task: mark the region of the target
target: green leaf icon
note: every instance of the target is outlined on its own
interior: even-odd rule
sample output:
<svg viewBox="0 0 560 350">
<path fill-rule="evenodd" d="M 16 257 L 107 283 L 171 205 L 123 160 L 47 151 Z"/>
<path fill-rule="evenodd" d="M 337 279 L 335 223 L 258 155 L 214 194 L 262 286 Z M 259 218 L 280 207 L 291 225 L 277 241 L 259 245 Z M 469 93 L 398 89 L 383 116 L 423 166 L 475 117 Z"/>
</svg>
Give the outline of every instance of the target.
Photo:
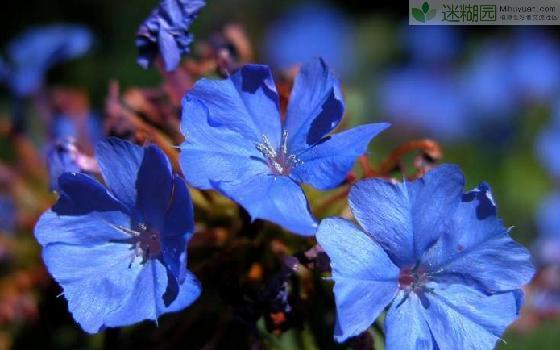
<svg viewBox="0 0 560 350">
<path fill-rule="evenodd" d="M 430 8 L 429 4 L 427 3 L 429 2 L 424 2 L 422 5 L 422 12 L 425 14 L 427 14 Z"/>
<path fill-rule="evenodd" d="M 424 23 L 426 19 L 424 14 L 420 9 L 416 8 L 412 8 L 412 16 L 418 21 Z"/>
<path fill-rule="evenodd" d="M 429 10 L 425 17 L 426 17 L 426 21 L 428 21 L 432 19 L 436 16 L 436 9 L 432 9 L 430 10 Z"/>
</svg>

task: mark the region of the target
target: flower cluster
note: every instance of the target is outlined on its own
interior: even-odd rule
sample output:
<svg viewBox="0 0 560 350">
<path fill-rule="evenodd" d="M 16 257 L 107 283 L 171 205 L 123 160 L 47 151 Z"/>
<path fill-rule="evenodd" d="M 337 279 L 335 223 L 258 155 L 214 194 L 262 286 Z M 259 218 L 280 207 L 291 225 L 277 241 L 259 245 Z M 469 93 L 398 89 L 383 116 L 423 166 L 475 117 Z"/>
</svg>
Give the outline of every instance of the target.
<svg viewBox="0 0 560 350">
<path fill-rule="evenodd" d="M 88 333 L 139 323 L 204 302 L 205 294 L 217 291 L 229 310 L 218 323 L 241 322 L 255 338 L 261 319 L 268 330 L 276 335 L 292 327 L 303 327 L 303 307 L 311 296 L 321 298 L 317 285 L 299 292 L 300 269 L 308 270 L 307 276 L 331 273 L 337 314 L 333 338 L 340 343 L 366 334 L 370 326 L 384 313 L 385 343 L 387 350 L 442 349 L 492 349 L 510 324 L 518 318 L 523 300 L 522 288 L 534 275 L 530 252 L 512 239 L 500 219 L 490 186 L 486 182 L 464 193 L 465 179 L 457 165 L 436 165 L 442 150 L 431 140 L 413 141 L 397 148 L 379 167 L 371 167 L 367 156 L 369 143 L 390 124 L 370 123 L 347 128 L 343 90 L 340 81 L 322 58 L 309 59 L 295 74 L 284 72 L 275 78 L 267 65 L 249 64 L 251 52 L 239 27 L 231 26 L 211 39 L 205 48 L 208 61 L 199 64 L 195 58 L 179 66 L 181 57 L 188 53 L 192 38 L 190 26 L 206 3 L 201 0 L 164 0 L 141 25 L 137 34 L 138 62 L 144 69 L 162 59 L 164 83 L 162 89 L 128 91 L 122 99 L 117 82 L 111 84 L 107 106 L 106 134 L 119 136 L 100 139 L 100 125 L 94 122 L 84 95 L 58 91 L 53 103 L 46 173 L 57 200 L 35 223 L 35 239 L 40 243 L 45 267 L 60 286 L 74 320 Z M 350 208 L 340 217 L 330 217 L 314 200 L 314 194 L 332 190 L 326 203 L 342 203 L 347 195 Z M 455 48 L 443 48 L 434 43 L 416 55 L 420 62 L 435 62 L 455 56 Z M 44 51 L 57 53 L 54 61 L 73 57 L 86 49 L 85 40 L 72 40 L 78 47 L 64 45 Z M 425 86 L 419 106 L 431 112 L 427 96 L 433 93 L 453 98 L 445 81 Z M 330 23 L 346 23 L 332 12 L 322 12 L 312 36 L 331 31 Z M 268 244 L 283 266 L 264 267 L 263 245 Z M 415 175 L 405 176 L 403 156 L 410 151 L 421 151 L 414 159 Z M 233 221 L 225 230 L 206 218 L 227 206 L 216 221 Z M 416 95 L 418 89 L 409 89 L 407 72 L 394 87 Z M 291 236 L 259 235 L 268 220 L 270 230 L 291 232 Z M 248 255 L 249 267 L 234 263 L 237 253 Z M 319 283 L 330 288 L 323 278 L 308 278 L 305 284 Z M 10 77 L 10 68 L 0 63 L 0 77 Z M 303 17 L 283 28 L 308 24 Z M 295 252 L 288 248 L 284 239 L 297 241 Z M 11 203 L 0 196 L 0 207 L 10 208 Z M 455 112 L 454 100 L 442 110 Z M 42 73 L 55 62 L 42 62 Z M 402 181 L 393 176 L 396 170 L 404 175 Z M 40 79 L 35 79 L 32 89 L 40 86 Z M 408 42 L 414 52 L 415 37 Z M 272 278 L 262 278 L 267 268 Z M 462 128 L 450 122 L 449 129 Z M 362 171 L 353 168 L 358 160 Z M 357 224 L 347 219 L 352 213 Z"/>
</svg>

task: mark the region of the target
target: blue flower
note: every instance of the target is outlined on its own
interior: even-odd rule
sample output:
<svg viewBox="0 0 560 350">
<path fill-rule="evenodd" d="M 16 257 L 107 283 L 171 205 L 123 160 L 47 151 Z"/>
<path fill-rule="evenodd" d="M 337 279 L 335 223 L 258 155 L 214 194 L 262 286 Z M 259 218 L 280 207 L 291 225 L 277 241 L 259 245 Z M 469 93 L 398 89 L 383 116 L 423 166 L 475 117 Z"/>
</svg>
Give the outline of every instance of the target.
<svg viewBox="0 0 560 350">
<path fill-rule="evenodd" d="M 539 134 L 535 146 L 535 150 L 540 161 L 553 177 L 560 178 L 560 154 L 558 151 L 560 148 L 560 105 L 556 107 L 556 111 L 553 119 L 548 126 L 546 126 Z"/>
<path fill-rule="evenodd" d="M 463 194 L 464 179 L 461 170 L 454 166 L 444 165 L 431 170 L 420 180 L 396 184 L 380 179 L 372 179 L 359 182 L 351 190 L 349 200 L 352 211 L 361 227 L 341 218 L 329 218 L 322 221 L 317 232 L 317 239 L 330 258 L 338 318 L 335 337 L 338 341 L 343 341 L 366 330 L 387 306 L 388 310 L 385 320 L 386 348 L 390 350 L 443 349 L 491 349 L 509 324 L 517 318 L 522 298 L 520 287 L 531 279 L 534 270 L 528 251 L 510 238 L 508 231 L 494 214 L 490 190 L 485 184 L 471 192 Z"/>
<path fill-rule="evenodd" d="M 422 66 L 410 65 L 390 72 L 384 80 L 381 87 L 379 102 L 385 115 L 406 128 L 415 128 L 434 137 L 446 140 L 454 141 L 468 136 L 467 106 L 463 97 L 457 93 L 457 85 L 456 78 L 450 73 L 439 71 L 433 71 Z"/>
<path fill-rule="evenodd" d="M 61 175 L 67 172 L 70 173 L 76 173 L 82 171 L 77 162 L 77 155 L 78 151 L 72 139 L 66 138 L 56 142 L 47 149 L 47 165 L 49 176 L 49 190 L 59 192 L 58 180 Z"/>
<path fill-rule="evenodd" d="M 193 207 L 184 180 L 172 174 L 169 162 L 163 153 L 155 146 L 143 148 L 118 139 L 109 139 L 99 143 L 97 149 L 98 161 L 108 190 L 90 176 L 80 173 L 65 173 L 59 178 L 60 196 L 56 204 L 41 216 L 35 228 L 35 236 L 43 248 L 43 259 L 49 271 L 62 287 L 73 317 L 86 332 L 95 333 L 106 327 L 124 326 L 146 319 L 156 319 L 164 313 L 180 310 L 188 306 L 198 297 L 200 290 L 197 280 L 186 268 L 186 242 L 193 233 Z"/>
<path fill-rule="evenodd" d="M 41 27 L 36 27 L 28 30 L 9 43 L 7 50 L 10 63 L 8 69 L 8 82 L 13 93 L 19 96 L 24 96 L 32 94 L 40 88 L 44 81 L 46 73 L 52 66 L 84 54 L 89 50 L 93 42 L 93 37 L 90 31 L 86 27 L 78 25 L 57 24 Z"/>
<path fill-rule="evenodd" d="M 12 234 L 14 232 L 16 224 L 16 207 L 12 197 L 8 194 L 0 193 L 0 232 L 8 234 Z"/>
<path fill-rule="evenodd" d="M 160 4 L 141 25 L 136 36 L 136 45 L 139 52 L 137 61 L 140 66 L 144 68 L 148 68 L 156 58 L 160 54 L 163 59 L 166 71 L 171 71 L 175 69 L 179 63 L 181 57 L 189 52 L 189 46 L 193 39 L 193 35 L 188 29 L 198 14 L 201 8 L 205 6 L 205 1 L 201 0 L 161 0 Z"/>
<path fill-rule="evenodd" d="M 355 40 L 356 34 L 349 20 L 339 11 L 325 6 L 309 5 L 303 5 L 292 9 L 272 24 L 265 34 L 264 51 L 267 61 L 274 67 L 285 69 L 297 64 L 307 62 L 315 57 L 322 57 L 338 72 L 345 75 L 355 66 L 357 61 Z"/>
<path fill-rule="evenodd" d="M 509 62 L 510 53 L 498 42 L 494 41 L 490 41 L 483 44 L 462 73 L 461 78 L 461 92 L 464 96 L 468 96 L 469 106 L 471 113 L 469 113 L 469 118 L 478 118 L 478 120 L 510 116 L 518 107 L 519 103 L 516 88 L 510 73 L 510 67 L 505 63 Z"/>
<path fill-rule="evenodd" d="M 537 250 L 540 262 L 544 264 L 549 264 L 560 265 L 560 216 L 558 215 L 560 212 L 560 192 L 555 192 L 545 198 L 541 204 L 537 214 L 537 221 L 539 232 L 539 237 L 536 243 Z"/>
<path fill-rule="evenodd" d="M 461 38 L 458 31 L 454 28 L 450 26 L 409 26 L 407 23 L 403 28 L 402 39 L 400 42 L 404 43 L 405 47 L 415 61 L 433 63 L 446 63 L 456 56 L 461 46 Z"/>
<path fill-rule="evenodd" d="M 509 72 L 512 76 L 514 81 L 514 86 L 518 87 L 523 97 L 542 99 L 552 98 L 556 95 L 560 86 L 560 49 L 557 42 L 545 32 L 535 30 L 523 29 L 514 37 L 513 49 L 510 57 L 511 67 Z"/>
<path fill-rule="evenodd" d="M 341 122 L 344 106 L 339 83 L 322 60 L 316 59 L 303 66 L 296 78 L 284 121 L 280 117 L 278 97 L 269 67 L 258 65 L 246 65 L 226 79 L 220 81 L 204 79 L 198 81 L 184 99 L 181 129 L 187 140 L 182 144 L 181 163 L 188 182 L 195 187 L 203 189 L 216 189 L 242 205 L 255 218 L 268 219 L 298 234 L 313 235 L 316 229 L 316 223 L 309 210 L 306 198 L 299 184 L 306 183 L 318 189 L 332 189 L 342 182 L 358 156 L 366 152 L 368 144 L 373 137 L 388 126 L 387 124 L 367 124 L 333 135 L 328 134 Z"/>
</svg>

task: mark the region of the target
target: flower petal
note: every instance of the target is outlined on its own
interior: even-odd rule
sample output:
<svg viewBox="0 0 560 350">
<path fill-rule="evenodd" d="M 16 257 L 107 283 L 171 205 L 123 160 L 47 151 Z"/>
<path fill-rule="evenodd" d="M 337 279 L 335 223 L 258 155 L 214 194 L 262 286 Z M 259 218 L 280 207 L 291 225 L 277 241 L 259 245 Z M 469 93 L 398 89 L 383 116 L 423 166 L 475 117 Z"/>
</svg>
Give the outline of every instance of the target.
<svg viewBox="0 0 560 350">
<path fill-rule="evenodd" d="M 385 249 L 397 267 L 415 263 L 415 257 L 413 243 L 413 227 L 406 188 L 402 185 L 396 185 L 381 179 L 368 179 L 360 181 L 353 186 L 348 197 L 352 212 L 359 223 L 369 235 Z"/>
<path fill-rule="evenodd" d="M 388 252 L 391 257 L 399 266 L 414 265 L 429 247 L 436 242 L 446 229 L 446 225 L 458 204 L 461 202 L 464 179 L 462 173 L 456 166 L 442 165 L 430 171 L 422 178 L 416 181 L 393 184 L 385 180 L 375 179 L 361 181 L 352 188 L 349 197 L 349 203 L 356 218 L 359 222 Z"/>
<path fill-rule="evenodd" d="M 121 306 L 112 313 L 108 315 L 106 322 L 106 326 L 114 327 L 127 325 L 135 323 L 145 319 L 156 320 L 162 315 L 168 312 L 179 311 L 190 305 L 200 294 L 200 285 L 196 279 L 189 273 L 187 278 L 180 285 L 173 302 L 169 306 L 165 306 L 164 295 L 167 291 L 169 282 L 167 269 L 157 260 L 150 260 L 143 267 L 135 282 L 133 291 L 122 302 Z"/>
<path fill-rule="evenodd" d="M 216 182 L 215 187 L 227 196 L 242 205 L 250 214 L 253 220 L 258 218 L 269 220 L 284 227 L 286 229 L 298 234 L 307 236 L 315 233 L 317 227 L 317 223 L 310 212 L 304 192 L 294 181 L 287 177 L 264 174 L 259 174 L 252 177 L 230 182 Z"/>
<path fill-rule="evenodd" d="M 151 145 L 144 149 L 144 153 L 135 183 L 137 195 L 136 200 L 136 207 L 140 213 L 136 213 L 140 216 L 138 219 L 161 232 L 164 228 L 164 219 L 172 196 L 173 180 L 171 170 L 171 166 L 165 154 L 157 146 Z"/>
<path fill-rule="evenodd" d="M 160 28 L 158 35 L 159 50 L 164 62 L 165 68 L 167 72 L 172 71 L 176 69 L 180 62 L 181 58 L 181 54 L 178 47 L 174 37 L 166 28 Z"/>
<path fill-rule="evenodd" d="M 332 277 L 335 282 L 334 291 L 337 309 L 337 326 L 335 338 L 338 342 L 343 342 L 348 338 L 359 334 L 367 329 L 393 298 L 398 288 L 399 269 L 395 266 L 380 246 L 370 237 L 349 221 L 338 218 L 329 218 L 321 221 L 317 233 L 317 239 L 319 243 L 325 250 L 331 261 Z"/>
<path fill-rule="evenodd" d="M 190 236 L 194 231 L 194 216 L 192 200 L 184 180 L 175 174 L 173 177 L 173 192 L 170 205 L 165 215 L 165 222 L 164 229 L 162 233 L 164 237 L 183 236 Z"/>
<path fill-rule="evenodd" d="M 511 239 L 507 230 L 496 216 L 489 216 L 480 220 L 477 201 L 461 203 L 445 233 L 440 239 L 427 253 L 424 259 L 433 271 L 437 271 L 436 278 L 441 281 L 455 281 L 464 284 L 472 284 L 478 287 L 483 293 L 517 289 L 529 282 L 535 272 L 528 250 Z"/>
<path fill-rule="evenodd" d="M 400 291 L 390 307 L 385 320 L 386 350 L 434 350 L 438 349 L 432 337 L 424 316 L 424 311 L 420 300 L 416 294 L 412 293 L 405 295 L 405 291 Z"/>
<path fill-rule="evenodd" d="M 68 301 L 68 307 L 74 318 L 87 333 L 96 333 L 105 326 L 110 314 L 121 307 L 122 303 L 133 291 L 138 276 L 142 270 L 142 266 L 138 265 L 129 266 L 132 256 L 129 244 L 108 243 L 91 246 L 57 243 L 46 245 L 43 250 L 43 259 L 50 273 L 63 288 L 65 297 Z"/>
<path fill-rule="evenodd" d="M 188 95 L 183 102 L 183 112 L 181 124 L 181 129 L 187 140 L 181 145 L 180 161 L 182 170 L 187 180 L 192 186 L 203 189 L 212 189 L 212 181 L 233 181 L 260 173 L 268 173 L 269 170 L 265 162 L 258 160 L 261 156 L 256 147 L 256 143 L 249 141 L 241 135 L 225 127 L 210 125 L 209 120 L 209 111 L 203 102 Z"/>
<path fill-rule="evenodd" d="M 389 126 L 383 122 L 378 124 L 367 124 L 330 136 L 324 141 L 304 151 L 297 158 L 303 162 L 292 171 L 292 176 L 301 182 L 307 183 L 318 189 L 323 190 L 334 188 L 341 183 L 352 168 L 357 157 L 367 152 L 367 147 L 372 138 Z"/>
<path fill-rule="evenodd" d="M 131 184 L 135 184 L 144 153 L 143 148 L 126 141 L 112 137 L 98 142 L 96 150 L 98 162 L 105 182 L 118 199 L 130 208 L 134 208 L 136 201 L 136 188 Z"/>
<path fill-rule="evenodd" d="M 111 196 L 105 188 L 95 180 L 87 175 L 79 173 L 75 174 L 67 173 L 58 178 L 61 190 L 60 198 L 55 205 L 41 216 L 35 227 L 35 235 L 39 243 L 43 245 L 56 242 L 62 242 L 70 244 L 79 244 L 88 245 L 106 242 L 113 240 L 123 240 L 130 237 L 115 228 L 119 226 L 129 227 L 130 220 L 126 210 L 121 203 Z"/>
<path fill-rule="evenodd" d="M 199 80 L 188 94 L 187 98 L 195 98 L 202 102 L 208 110 L 208 124 L 213 127 L 218 126 L 229 129 L 237 133 L 254 145 L 262 141 L 262 136 L 266 135 L 275 147 L 279 146 L 281 133 L 278 97 L 273 79 L 268 67 L 259 65 L 246 65 L 231 75 L 229 79 L 223 80 L 215 80 L 203 79 Z M 189 125 L 183 125 L 184 130 L 188 130 Z M 189 109 L 184 112 L 189 114 Z"/>
<path fill-rule="evenodd" d="M 297 153 L 318 142 L 338 125 L 343 116 L 344 104 L 339 82 L 322 59 L 317 58 L 303 66 L 296 78 L 287 109 L 285 128 L 288 132 L 289 138 L 289 148 L 292 153 Z"/>
<path fill-rule="evenodd" d="M 463 349 L 468 350 L 473 349 L 492 349 L 505 330 L 518 316 L 518 292 L 512 292 L 488 296 L 472 288 L 461 285 L 454 284 L 452 285 L 439 285 L 428 296 L 429 305 L 424 312 L 427 322 L 439 349 Z"/>
</svg>

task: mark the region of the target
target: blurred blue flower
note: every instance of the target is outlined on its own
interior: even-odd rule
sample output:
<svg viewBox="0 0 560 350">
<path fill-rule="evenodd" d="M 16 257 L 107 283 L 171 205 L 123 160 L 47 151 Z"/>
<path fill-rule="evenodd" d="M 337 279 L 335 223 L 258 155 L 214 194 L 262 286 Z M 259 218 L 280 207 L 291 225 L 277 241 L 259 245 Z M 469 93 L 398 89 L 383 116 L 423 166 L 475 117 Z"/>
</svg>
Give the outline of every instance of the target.
<svg viewBox="0 0 560 350">
<path fill-rule="evenodd" d="M 380 107 L 386 117 L 398 123 L 401 128 L 417 128 L 433 137 L 448 141 L 460 139 L 468 135 L 468 114 L 463 96 L 458 90 L 455 77 L 443 71 L 434 71 L 421 66 L 412 65 L 407 67 L 394 70 L 387 75 L 380 87 L 379 98 Z"/>
<path fill-rule="evenodd" d="M 264 40 L 264 55 L 272 67 L 284 69 L 297 64 L 301 64 L 310 60 L 315 57 L 322 57 L 339 73 L 343 75 L 350 73 L 356 62 L 356 49 L 355 40 L 356 34 L 349 20 L 339 11 L 325 6 L 311 5 L 305 5 L 298 7 L 292 8 L 268 28 Z"/>
<path fill-rule="evenodd" d="M 510 55 L 503 45 L 495 41 L 491 41 L 484 44 L 476 51 L 471 60 L 461 74 L 461 80 L 460 93 L 467 97 L 469 104 L 469 118 L 482 120 L 501 118 L 505 118 L 515 111 L 519 103 L 516 93 L 517 93 L 512 77 L 511 71 L 507 64 Z"/>
<path fill-rule="evenodd" d="M 78 138 L 80 135 L 78 118 L 63 113 L 56 116 L 53 120 L 51 133 L 53 138 L 57 140 L 72 138 Z M 88 140 L 91 144 L 96 144 L 103 136 L 103 126 L 97 114 L 93 112 L 91 112 L 87 115 L 85 125 L 86 123 L 85 132 L 88 134 L 83 136 L 87 136 Z"/>
<path fill-rule="evenodd" d="M 83 55 L 92 47 L 93 37 L 89 29 L 81 25 L 55 24 L 46 26 L 31 28 L 10 42 L 7 47 L 9 62 L 9 85 L 14 94 L 18 96 L 24 96 L 32 94 L 40 88 L 44 81 L 46 73 L 52 66 L 76 57 Z"/>
<path fill-rule="evenodd" d="M 491 349 L 509 324 L 517 318 L 522 297 L 521 286 L 530 281 L 534 271 L 528 251 L 512 240 L 502 222 L 491 211 L 485 210 L 482 219 L 478 213 L 477 207 L 488 208 L 489 188 L 484 184 L 473 192 L 463 194 L 464 179 L 461 170 L 454 166 L 444 165 L 431 170 L 420 180 L 395 184 L 382 179 L 372 179 L 359 182 L 350 190 L 349 201 L 353 213 L 361 228 L 343 218 L 330 218 L 322 221 L 317 232 L 317 239 L 330 258 L 338 319 L 335 334 L 336 341 L 343 341 L 368 329 L 385 307 L 390 307 L 385 320 L 386 350 L 424 349 Z"/>
<path fill-rule="evenodd" d="M 49 176 L 49 190 L 59 192 L 60 190 L 58 183 L 58 179 L 62 174 L 67 172 L 72 173 L 76 173 L 81 172 L 81 168 L 78 166 L 77 159 L 77 149 L 72 138 L 63 138 L 56 142 L 47 149 L 47 165 Z"/>
<path fill-rule="evenodd" d="M 511 67 L 508 73 L 512 75 L 515 85 L 525 97 L 540 99 L 553 98 L 558 94 L 560 86 L 560 49 L 558 42 L 547 36 L 545 32 L 525 28 L 518 32 L 514 38 L 512 54 L 508 58 L 511 62 Z"/>
<path fill-rule="evenodd" d="M 400 42 L 404 44 L 406 49 L 412 57 L 413 61 L 427 63 L 436 63 L 447 62 L 453 59 L 458 53 L 461 46 L 461 37 L 457 29 L 451 26 L 411 26 L 407 24 L 403 27 Z"/>
<path fill-rule="evenodd" d="M 201 8 L 205 6 L 205 0 L 161 0 L 160 4 L 140 26 L 136 35 L 136 45 L 139 53 L 137 61 L 140 66 L 147 69 L 160 54 L 166 70 L 171 71 L 175 69 L 179 63 L 181 57 L 189 52 L 189 46 L 193 40 L 193 36 L 189 29 L 191 24 L 198 15 Z"/>
<path fill-rule="evenodd" d="M 200 286 L 196 279 L 186 268 L 186 242 L 193 233 L 193 206 L 184 180 L 172 174 L 169 162 L 161 150 L 154 146 L 143 148 L 118 139 L 109 139 L 99 143 L 97 149 L 98 161 L 108 190 L 93 178 L 81 173 L 65 173 L 59 178 L 60 196 L 56 204 L 41 216 L 35 228 L 35 236 L 43 248 L 43 259 L 49 271 L 62 287 L 73 317 L 86 332 L 95 333 L 106 327 L 124 326 L 146 319 L 156 319 L 164 313 L 180 310 L 190 305 L 200 294 Z"/>
<path fill-rule="evenodd" d="M 558 150 L 560 150 L 560 104 L 556 108 L 555 114 L 552 121 L 541 131 L 537 137 L 535 148 L 538 157 L 543 165 L 553 177 L 560 178 L 560 154 Z"/>
<path fill-rule="evenodd" d="M 16 219 L 16 209 L 15 204 L 12 197 L 8 195 L 2 193 L 0 196 L 0 232 L 4 233 L 9 234 L 13 233 L 15 229 Z"/>
<path fill-rule="evenodd" d="M 544 199 L 540 206 L 537 217 L 537 222 L 539 230 L 539 237 L 536 244 L 540 262 L 544 264 L 549 264 L 560 265 L 560 192 L 555 192 Z"/>
<path fill-rule="evenodd" d="M 202 189 L 216 189 L 241 204 L 254 218 L 268 219 L 298 234 L 313 235 L 316 229 L 316 223 L 309 210 L 306 198 L 299 184 L 306 183 L 318 189 L 332 189 L 342 182 L 352 167 L 357 157 L 366 152 L 368 144 L 373 137 L 386 128 L 388 124 L 367 124 L 333 135 L 328 135 L 341 121 L 345 109 L 339 83 L 322 60 L 315 59 L 302 67 L 295 81 L 288 107 L 285 121 L 281 121 L 277 91 L 269 67 L 259 65 L 246 65 L 226 79 L 220 81 L 204 79 L 197 82 L 184 100 L 181 128 L 186 140 L 181 147 L 181 164 L 189 184 Z"/>
</svg>

